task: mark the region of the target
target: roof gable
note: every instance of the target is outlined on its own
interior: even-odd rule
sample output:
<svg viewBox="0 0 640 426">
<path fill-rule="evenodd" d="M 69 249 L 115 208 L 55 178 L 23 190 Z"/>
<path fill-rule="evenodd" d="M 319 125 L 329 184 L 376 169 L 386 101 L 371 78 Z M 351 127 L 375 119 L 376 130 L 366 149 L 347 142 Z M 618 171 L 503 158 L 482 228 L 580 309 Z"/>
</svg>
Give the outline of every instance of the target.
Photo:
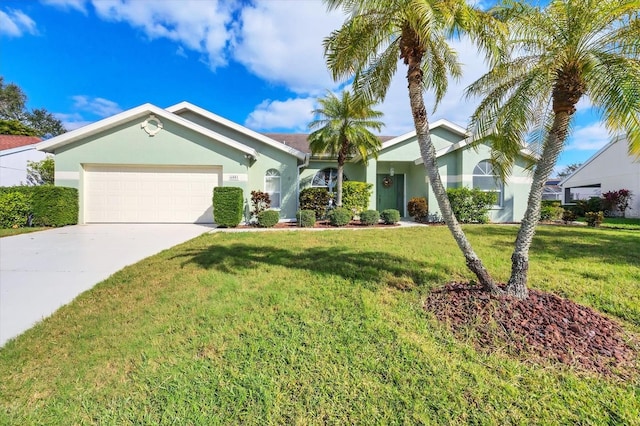
<svg viewBox="0 0 640 426">
<path fill-rule="evenodd" d="M 621 145 L 615 145 L 619 142 L 625 142 L 627 138 L 623 135 L 619 135 L 614 137 L 611 141 L 604 146 L 594 154 L 574 171 L 563 179 L 558 185 L 563 186 L 571 180 L 581 176 L 581 174 L 585 173 L 585 168 L 589 173 L 589 170 L 592 166 L 592 164 L 597 163 L 599 158 L 603 157 L 608 151 Z"/>
<path fill-rule="evenodd" d="M 165 110 L 177 115 L 186 111 L 194 113 L 214 122 L 218 123 L 270 146 L 287 153 L 293 155 L 299 159 L 304 160 L 306 156 L 305 152 L 291 146 L 286 145 L 275 140 L 266 135 L 254 131 L 225 118 L 185 101 L 169 107 Z"/>
<path fill-rule="evenodd" d="M 115 127 L 126 122 L 145 117 L 151 114 L 157 117 L 174 123 L 197 132 L 207 137 L 234 148 L 249 155 L 257 157 L 257 152 L 253 149 L 206 128 L 184 119 L 177 115 L 155 106 L 151 104 L 147 103 L 99 121 L 42 142 L 37 145 L 37 150 L 48 152 L 53 152 L 59 148 Z"/>
</svg>

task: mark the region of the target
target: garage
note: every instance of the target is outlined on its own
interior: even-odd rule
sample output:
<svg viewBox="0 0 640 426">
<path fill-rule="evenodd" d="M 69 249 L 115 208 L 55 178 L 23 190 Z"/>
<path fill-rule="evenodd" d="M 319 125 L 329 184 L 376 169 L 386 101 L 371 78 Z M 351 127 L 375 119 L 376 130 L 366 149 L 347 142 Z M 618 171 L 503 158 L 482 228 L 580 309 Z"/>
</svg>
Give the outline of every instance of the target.
<svg viewBox="0 0 640 426">
<path fill-rule="evenodd" d="M 213 223 L 212 198 L 213 188 L 221 184 L 222 170 L 221 166 L 163 166 L 123 165 L 85 165 L 83 177 L 83 210 L 85 223 Z"/>
</svg>

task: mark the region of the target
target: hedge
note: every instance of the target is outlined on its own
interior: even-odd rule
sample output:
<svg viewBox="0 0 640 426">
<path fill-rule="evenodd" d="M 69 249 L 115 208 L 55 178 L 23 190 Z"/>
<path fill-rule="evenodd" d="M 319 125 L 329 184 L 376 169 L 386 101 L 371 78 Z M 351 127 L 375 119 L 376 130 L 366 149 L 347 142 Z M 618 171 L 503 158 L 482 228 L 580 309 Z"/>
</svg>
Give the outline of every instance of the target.
<svg viewBox="0 0 640 426">
<path fill-rule="evenodd" d="M 350 223 L 352 216 L 351 211 L 345 208 L 341 207 L 337 207 L 329 212 L 328 217 L 331 225 L 339 227 L 345 226 Z"/>
<path fill-rule="evenodd" d="M 243 192 L 242 188 L 236 187 L 215 187 L 213 193 L 213 204 L 214 222 L 223 227 L 236 227 L 242 221 L 243 209 Z"/>
<path fill-rule="evenodd" d="M 312 210 L 299 210 L 296 215 L 297 223 L 299 227 L 314 227 L 316 220 L 316 213 Z"/>
<path fill-rule="evenodd" d="M 275 226 L 279 221 L 279 212 L 274 210 L 264 210 L 257 215 L 258 226 L 264 228 L 270 228 Z"/>
<path fill-rule="evenodd" d="M 378 224 L 380 217 L 380 215 L 378 211 L 374 210 L 365 210 L 367 211 L 363 211 L 360 215 L 360 222 L 364 225 L 368 226 L 372 226 Z"/>
<path fill-rule="evenodd" d="M 351 211 L 353 215 L 358 215 L 362 212 L 368 209 L 370 199 L 373 189 L 373 184 L 355 181 L 348 181 L 343 182 L 342 195 L 342 207 L 343 207 Z"/>
<path fill-rule="evenodd" d="M 489 221 L 488 212 L 492 205 L 496 203 L 498 195 L 494 192 L 486 192 L 476 188 L 472 189 L 465 187 L 447 189 L 447 195 L 450 201 L 453 212 L 459 222 L 464 223 L 486 223 Z"/>
<path fill-rule="evenodd" d="M 331 197 L 331 195 L 325 187 L 310 187 L 302 190 L 299 197 L 300 205 L 300 210 L 313 210 L 316 215 L 316 219 L 320 220 L 325 218 Z"/>
<path fill-rule="evenodd" d="M 19 194 L 23 195 L 28 207 L 28 212 L 27 216 L 29 219 L 26 224 L 34 226 L 51 226 L 55 227 L 76 224 L 78 223 L 78 212 L 79 208 L 78 197 L 78 190 L 74 188 L 60 187 L 49 185 L 44 185 L 40 186 L 26 186 L 4 187 L 0 187 L 0 195 L 5 196 L 8 194 Z"/>
<path fill-rule="evenodd" d="M 382 219 L 385 224 L 395 224 L 399 222 L 400 220 L 400 214 L 398 210 L 396 209 L 386 209 L 381 212 L 380 217 Z"/>
</svg>

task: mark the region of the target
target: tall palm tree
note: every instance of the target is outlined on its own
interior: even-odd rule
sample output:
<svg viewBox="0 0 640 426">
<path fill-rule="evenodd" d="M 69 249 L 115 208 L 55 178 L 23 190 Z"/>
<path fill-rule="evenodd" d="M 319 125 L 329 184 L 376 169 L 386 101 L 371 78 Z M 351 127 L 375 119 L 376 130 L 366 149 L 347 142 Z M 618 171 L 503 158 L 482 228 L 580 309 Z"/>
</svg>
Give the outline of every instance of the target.
<svg viewBox="0 0 640 426">
<path fill-rule="evenodd" d="M 367 98 L 355 96 L 348 91 L 343 91 L 340 98 L 329 91 L 325 97 L 318 100 L 320 107 L 313 111 L 314 116 L 319 117 L 309 124 L 309 129 L 318 129 L 309 135 L 310 147 L 313 153 L 328 153 L 337 158 L 338 166 L 337 171 L 336 206 L 342 206 L 342 187 L 345 161 L 358 153 L 365 165 L 370 154 L 377 158 L 377 153 L 381 146 L 381 141 L 368 129 L 380 130 L 384 124 L 376 119 L 381 118 L 384 113 L 372 109 L 376 102 Z"/>
<path fill-rule="evenodd" d="M 488 16 L 468 6 L 464 0 L 325 0 L 330 9 L 343 8 L 349 17 L 342 27 L 331 34 L 324 42 L 327 65 L 335 79 L 348 79 L 355 73 L 354 87 L 369 97 L 384 99 L 400 59 L 407 67 L 407 75 L 409 99 L 421 154 L 428 177 L 442 215 L 464 256 L 467 265 L 485 289 L 497 293 L 499 289 L 476 254 L 453 213 L 437 167 L 436 152 L 429 133 L 428 116 L 422 93 L 428 89 L 434 90 L 437 105 L 447 90 L 448 77 L 458 78 L 462 72 L 456 54 L 448 44 L 448 37 L 455 33 L 467 32 L 479 46 L 492 55 L 497 53 L 493 43 L 501 38 L 500 27 Z"/>
<path fill-rule="evenodd" d="M 488 136 L 494 149 L 494 156 L 503 173 L 507 173 L 513 163 L 514 156 L 522 147 L 526 137 L 535 126 L 540 125 L 544 130 L 538 133 L 539 157 L 533 173 L 533 180 L 526 211 L 517 236 L 512 257 L 512 270 L 505 292 L 519 298 L 526 298 L 529 261 L 529 250 L 539 218 L 543 187 L 554 167 L 566 140 L 578 102 L 586 96 L 603 116 L 606 126 L 613 132 L 625 131 L 628 136 L 630 152 L 640 155 L 640 37 L 640 0 L 552 0 L 546 8 L 533 7 L 523 2 L 510 1 L 496 12 L 510 25 L 510 40 L 514 55 L 502 59 L 488 72 L 467 89 L 468 96 L 482 96 L 483 100 L 472 118 L 471 125 L 475 133 Z"/>
</svg>

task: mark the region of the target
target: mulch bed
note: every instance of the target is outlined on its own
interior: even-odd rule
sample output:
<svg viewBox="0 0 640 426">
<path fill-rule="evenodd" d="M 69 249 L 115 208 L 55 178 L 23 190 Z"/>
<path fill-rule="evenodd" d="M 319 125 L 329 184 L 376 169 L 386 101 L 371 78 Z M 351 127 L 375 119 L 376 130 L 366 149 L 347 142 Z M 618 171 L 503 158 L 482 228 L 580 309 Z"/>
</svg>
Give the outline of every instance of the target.
<svg viewBox="0 0 640 426">
<path fill-rule="evenodd" d="M 633 370 L 637 372 L 638 342 L 637 337 L 623 331 L 617 323 L 592 309 L 549 293 L 531 289 L 528 299 L 520 301 L 504 296 L 492 296 L 478 287 L 463 283 L 451 283 L 431 292 L 425 302 L 424 308 L 450 327 L 456 335 L 470 337 L 480 350 L 491 351 L 503 348 L 508 353 L 527 359 L 533 359 L 539 362 L 555 362 L 571 366 L 577 369 L 607 375 L 625 376 Z"/>
<path fill-rule="evenodd" d="M 355 228 L 361 229 L 362 228 L 382 228 L 399 227 L 401 224 L 386 224 L 380 223 L 376 225 L 364 225 L 358 221 L 351 221 L 348 225 L 341 227 L 332 226 L 328 221 L 316 221 L 314 228 L 330 228 L 334 229 Z M 296 222 L 279 222 L 272 228 L 283 229 L 311 229 L 309 228 L 300 228 Z M 257 228 L 257 226 L 247 225 L 242 225 L 238 228 Z"/>
</svg>

